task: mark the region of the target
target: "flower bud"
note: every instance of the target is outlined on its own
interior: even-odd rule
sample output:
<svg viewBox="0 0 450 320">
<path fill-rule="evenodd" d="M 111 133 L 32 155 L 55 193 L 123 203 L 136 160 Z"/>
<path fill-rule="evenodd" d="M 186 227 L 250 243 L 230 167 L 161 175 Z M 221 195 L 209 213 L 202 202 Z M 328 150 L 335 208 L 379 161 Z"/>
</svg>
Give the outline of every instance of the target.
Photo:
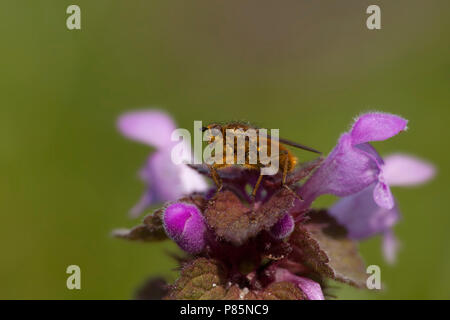
<svg viewBox="0 0 450 320">
<path fill-rule="evenodd" d="M 289 214 L 287 214 L 282 218 L 271 228 L 270 232 L 273 237 L 277 239 L 282 239 L 287 237 L 293 232 L 295 224 L 293 217 Z"/>
<path fill-rule="evenodd" d="M 194 254 L 201 252 L 205 246 L 205 237 L 206 227 L 203 216 L 198 208 L 194 205 L 180 202 L 181 203 L 173 203 L 166 208 L 163 215 L 163 221 L 165 230 L 168 236 L 178 244 L 180 248 L 189 253 Z"/>
<path fill-rule="evenodd" d="M 277 282 L 284 281 L 288 281 L 297 285 L 307 297 L 308 300 L 324 300 L 324 296 L 320 284 L 308 278 L 298 276 L 292 273 L 287 270 L 282 268 L 278 268 L 275 272 L 275 281 Z"/>
</svg>

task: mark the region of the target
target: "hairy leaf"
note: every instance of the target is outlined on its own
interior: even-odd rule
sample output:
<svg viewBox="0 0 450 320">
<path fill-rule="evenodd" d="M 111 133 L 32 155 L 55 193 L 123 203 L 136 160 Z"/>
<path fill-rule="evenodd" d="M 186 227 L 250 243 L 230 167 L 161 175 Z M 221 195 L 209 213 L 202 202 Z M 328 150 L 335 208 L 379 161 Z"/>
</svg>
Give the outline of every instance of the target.
<svg viewBox="0 0 450 320">
<path fill-rule="evenodd" d="M 302 300 L 307 298 L 298 286 L 290 282 L 278 282 L 270 284 L 266 287 L 258 290 L 253 290 L 246 287 L 239 287 L 237 283 L 232 284 L 227 278 L 226 270 L 222 264 L 216 260 L 204 258 L 198 258 L 188 263 L 183 267 L 179 278 L 174 285 L 169 287 L 169 292 L 165 299 L 186 300 L 248 300 Z"/>
<path fill-rule="evenodd" d="M 118 229 L 113 231 L 113 236 L 129 240 L 133 240 L 147 242 L 159 241 L 167 239 L 166 233 L 165 233 L 161 217 L 162 213 L 162 208 L 144 218 L 143 224 L 136 226 L 131 229 Z"/>
<path fill-rule="evenodd" d="M 226 291 L 224 287 L 226 274 L 226 271 L 220 262 L 211 259 L 199 258 L 186 264 L 182 270 L 179 278 L 171 288 L 169 293 L 166 297 L 166 299 L 184 300 L 189 299 L 195 300 L 208 299 L 221 299 L 226 295 Z"/>
<path fill-rule="evenodd" d="M 302 224 L 297 226 L 290 238 L 291 244 L 298 247 L 301 253 L 303 262 L 320 275 L 358 287 L 364 287 L 366 282 L 367 276 L 363 262 L 358 252 L 357 244 L 348 238 L 346 230 L 342 226 L 338 225 L 334 218 L 328 215 L 326 211 L 313 211 L 309 213 L 310 220 Z"/>
<path fill-rule="evenodd" d="M 160 300 L 167 294 L 168 290 L 168 286 L 163 278 L 149 278 L 136 292 L 135 299 L 140 300 Z"/>
<path fill-rule="evenodd" d="M 292 250 L 291 246 L 288 242 L 278 241 L 277 242 L 273 241 L 274 242 L 267 242 L 264 247 L 263 250 L 263 256 L 271 260 L 279 260 L 283 259 L 287 256 L 289 255 Z"/>
<path fill-rule="evenodd" d="M 273 283 L 266 287 L 264 291 L 260 292 L 257 296 L 261 299 L 266 300 L 305 300 L 307 299 L 306 295 L 302 292 L 298 286 L 290 282 L 285 281 Z"/>
<path fill-rule="evenodd" d="M 222 300 L 240 300 L 241 294 L 241 290 L 237 284 L 233 285 L 228 289 L 226 293 L 223 297 Z"/>
<path fill-rule="evenodd" d="M 263 230 L 268 230 L 293 206 L 295 198 L 291 191 L 283 188 L 276 192 L 270 199 L 255 210 L 252 210 L 242 203 L 240 199 L 232 192 L 227 190 L 219 192 L 210 200 L 205 211 L 205 217 L 208 224 L 220 238 L 231 242 L 236 245 L 241 245 L 250 238 L 255 236 Z"/>
</svg>

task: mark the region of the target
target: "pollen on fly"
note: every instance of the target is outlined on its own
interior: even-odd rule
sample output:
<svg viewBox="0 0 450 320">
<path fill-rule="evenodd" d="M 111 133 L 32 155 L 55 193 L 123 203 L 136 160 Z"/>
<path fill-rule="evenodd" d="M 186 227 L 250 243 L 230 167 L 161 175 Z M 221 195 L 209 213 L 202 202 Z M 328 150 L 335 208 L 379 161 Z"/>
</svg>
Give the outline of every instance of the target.
<svg viewBox="0 0 450 320">
<path fill-rule="evenodd" d="M 276 163 L 276 170 L 269 174 L 276 174 L 279 170 L 282 175 L 281 186 L 292 191 L 286 183 L 286 178 L 288 174 L 294 170 L 298 162 L 297 157 L 285 146 L 290 146 L 320 154 L 322 153 L 310 147 L 271 135 L 267 134 L 267 130 L 255 127 L 248 124 L 236 122 L 222 124 L 214 123 L 202 127 L 202 132 L 207 132 L 207 145 L 219 143 L 222 147 L 218 154 L 216 149 L 212 151 L 211 156 L 212 162 L 207 163 L 212 178 L 217 187 L 217 191 L 221 190 L 223 186 L 222 180 L 218 172 L 223 169 L 234 165 L 238 165 L 250 170 L 259 170 L 259 175 L 250 197 L 254 198 L 264 176 L 268 174 L 268 169 Z M 295 193 L 296 197 L 302 199 Z"/>
</svg>

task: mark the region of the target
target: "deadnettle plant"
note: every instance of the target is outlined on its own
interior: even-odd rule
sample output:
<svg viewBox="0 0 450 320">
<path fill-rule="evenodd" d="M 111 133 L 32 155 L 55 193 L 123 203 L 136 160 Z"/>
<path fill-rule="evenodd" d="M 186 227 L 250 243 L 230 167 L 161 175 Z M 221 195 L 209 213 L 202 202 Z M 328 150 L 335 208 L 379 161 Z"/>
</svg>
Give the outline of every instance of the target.
<svg viewBox="0 0 450 320">
<path fill-rule="evenodd" d="M 383 252 L 389 263 L 394 261 L 398 245 L 392 229 L 400 218 L 398 206 L 389 187 L 421 184 L 433 177 L 435 170 L 431 164 L 404 154 L 394 154 L 383 159 L 369 142 L 386 140 L 407 129 L 407 120 L 395 115 L 383 113 L 367 113 L 358 117 L 349 131 L 341 135 L 336 146 L 328 155 L 300 165 L 288 175 L 286 183 L 289 188 L 281 188 L 281 173 L 265 177 L 255 198 L 251 199 L 248 190 L 257 180 L 259 172 L 233 165 L 219 172 L 224 187 L 219 191 L 205 183 L 211 177 L 206 165 L 173 164 L 170 157 L 174 142 L 169 138 L 176 125 L 169 116 L 159 111 L 150 110 L 124 114 L 119 120 L 119 130 L 128 137 L 156 148 L 140 173 L 148 188 L 141 201 L 132 211 L 135 216 L 153 203 L 165 203 L 163 207 L 146 216 L 141 224 L 131 229 L 116 230 L 113 235 L 125 239 L 151 242 L 171 239 L 185 252 L 179 259 L 181 270 L 179 277 L 173 284 L 167 284 L 161 279 L 152 279 L 137 292 L 137 299 L 268 299 L 320 300 L 330 297 L 326 281 L 330 279 L 358 287 L 365 287 L 367 277 L 365 266 L 358 252 L 358 241 L 377 235 L 383 235 Z M 341 198 L 329 209 L 315 209 L 311 207 L 316 198 L 326 193 Z"/>
</svg>

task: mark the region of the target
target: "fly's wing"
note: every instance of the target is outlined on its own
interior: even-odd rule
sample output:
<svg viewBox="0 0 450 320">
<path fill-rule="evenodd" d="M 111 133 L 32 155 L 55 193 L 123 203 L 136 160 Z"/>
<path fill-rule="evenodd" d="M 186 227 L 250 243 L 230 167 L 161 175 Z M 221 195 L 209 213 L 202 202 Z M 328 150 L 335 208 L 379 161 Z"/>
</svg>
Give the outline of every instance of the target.
<svg viewBox="0 0 450 320">
<path fill-rule="evenodd" d="M 308 151 L 320 154 L 322 154 L 323 153 L 319 151 L 307 146 L 297 143 L 291 141 L 286 139 L 280 138 L 279 137 L 279 142 L 287 145 L 291 146 Z"/>
<path fill-rule="evenodd" d="M 321 154 L 323 153 L 319 151 L 307 146 L 285 139 L 281 138 L 279 138 L 279 143 L 287 145 L 315 153 Z M 268 138 L 271 139 L 273 139 L 269 136 L 268 134 Z"/>
</svg>

